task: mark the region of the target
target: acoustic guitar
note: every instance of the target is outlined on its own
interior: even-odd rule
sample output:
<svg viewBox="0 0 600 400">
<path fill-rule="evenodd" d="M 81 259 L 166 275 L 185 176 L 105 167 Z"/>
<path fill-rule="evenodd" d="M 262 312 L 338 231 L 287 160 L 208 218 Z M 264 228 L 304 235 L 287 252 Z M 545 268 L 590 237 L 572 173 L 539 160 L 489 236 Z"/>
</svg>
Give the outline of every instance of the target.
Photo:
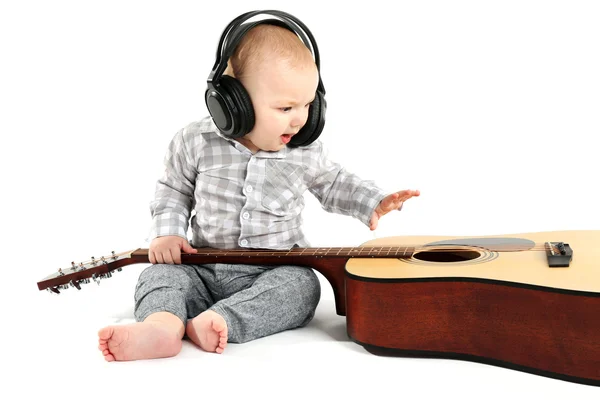
<svg viewBox="0 0 600 400">
<path fill-rule="evenodd" d="M 582 384 L 600 386 L 600 231 L 555 231 L 508 235 L 463 237 L 447 236 L 396 236 L 371 240 L 358 247 L 295 248 L 291 250 L 224 250 L 200 248 L 197 254 L 182 254 L 182 263 L 195 264 L 220 262 L 225 263 L 259 264 L 267 266 L 296 265 L 310 267 L 321 273 L 333 287 L 337 315 L 346 316 L 348 336 L 372 354 L 392 356 L 446 358 L 478 362 Z M 109 277 L 124 266 L 136 263 L 149 263 L 148 249 L 141 249 L 94 258 L 58 271 L 38 282 L 38 289 L 55 293 Z"/>
</svg>

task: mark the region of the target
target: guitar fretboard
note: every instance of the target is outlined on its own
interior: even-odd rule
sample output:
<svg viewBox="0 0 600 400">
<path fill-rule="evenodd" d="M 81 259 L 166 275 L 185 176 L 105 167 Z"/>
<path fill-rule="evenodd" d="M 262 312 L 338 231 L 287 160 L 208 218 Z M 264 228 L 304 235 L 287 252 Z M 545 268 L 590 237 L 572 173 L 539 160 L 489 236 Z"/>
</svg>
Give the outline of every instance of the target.
<svg viewBox="0 0 600 400">
<path fill-rule="evenodd" d="M 198 253 L 186 254 L 188 256 L 201 256 L 215 257 L 297 257 L 358 258 L 364 257 L 385 258 L 406 258 L 411 257 L 415 250 L 415 247 L 397 247 L 399 246 L 383 247 L 380 246 L 376 247 L 337 247 L 315 248 L 296 248 L 289 250 L 251 250 L 239 249 L 231 250 L 209 249 L 198 249 Z"/>
</svg>

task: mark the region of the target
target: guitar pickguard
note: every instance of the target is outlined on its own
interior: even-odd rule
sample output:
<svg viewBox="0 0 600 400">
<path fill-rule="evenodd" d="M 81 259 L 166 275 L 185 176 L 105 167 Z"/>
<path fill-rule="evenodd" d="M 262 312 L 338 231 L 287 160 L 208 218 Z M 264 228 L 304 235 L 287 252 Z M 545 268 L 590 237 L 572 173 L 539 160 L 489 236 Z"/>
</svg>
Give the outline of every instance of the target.
<svg viewBox="0 0 600 400">
<path fill-rule="evenodd" d="M 443 245 L 476 247 L 486 249 L 490 251 L 506 252 L 509 251 L 524 251 L 529 250 L 535 246 L 535 244 L 532 240 L 518 238 L 492 237 L 487 237 L 485 238 L 459 238 L 432 242 L 425 245 L 426 246 L 439 246 Z"/>
</svg>

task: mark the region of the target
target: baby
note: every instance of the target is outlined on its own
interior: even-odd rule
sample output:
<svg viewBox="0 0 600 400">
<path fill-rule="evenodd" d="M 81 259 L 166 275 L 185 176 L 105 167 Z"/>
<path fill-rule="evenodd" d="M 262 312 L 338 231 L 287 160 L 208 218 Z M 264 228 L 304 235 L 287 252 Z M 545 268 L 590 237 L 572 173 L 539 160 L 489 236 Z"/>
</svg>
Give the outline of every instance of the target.
<svg viewBox="0 0 600 400">
<path fill-rule="evenodd" d="M 400 209 L 404 201 L 420 194 L 416 189 L 387 194 L 372 182 L 363 180 L 327 158 L 321 142 L 317 140 L 295 148 L 290 142 L 306 123 L 312 107 L 319 106 L 316 94 L 320 79 L 313 53 L 291 29 L 264 21 L 246 32 L 229 60 L 224 79 L 236 79 L 247 92 L 255 121 L 247 133 L 235 138 L 224 134 L 215 124 L 216 117 L 207 117 L 180 130 L 171 141 L 165 159 L 165 173 L 157 183 L 155 198 L 151 205 L 153 219 L 149 255 L 151 265 L 141 273 L 135 291 L 135 323 L 127 325 L 110 325 L 99 330 L 99 349 L 107 361 L 171 357 L 179 354 L 185 336 L 205 351 L 223 353 L 228 343 L 243 343 L 280 332 L 305 326 L 311 321 L 320 298 L 319 280 L 312 269 L 293 265 L 270 268 L 258 265 L 224 264 L 185 265 L 181 263 L 181 253 L 195 253 L 199 247 L 267 249 L 286 249 L 309 246 L 302 231 L 303 195 L 307 190 L 317 198 L 325 210 L 357 218 L 372 230 L 376 229 L 379 219 L 388 212 Z M 188 226 L 194 235 L 190 244 L 187 238 Z"/>
</svg>

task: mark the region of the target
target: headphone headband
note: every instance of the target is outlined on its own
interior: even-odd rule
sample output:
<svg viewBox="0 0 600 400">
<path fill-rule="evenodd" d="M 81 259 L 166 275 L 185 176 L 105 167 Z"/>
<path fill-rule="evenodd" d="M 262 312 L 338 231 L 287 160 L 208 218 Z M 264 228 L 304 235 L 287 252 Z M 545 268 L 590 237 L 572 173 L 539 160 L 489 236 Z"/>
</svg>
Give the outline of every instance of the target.
<svg viewBox="0 0 600 400">
<path fill-rule="evenodd" d="M 227 62 L 246 32 L 255 26 L 264 23 L 269 23 L 281 26 L 286 27 L 296 33 L 313 54 L 317 68 L 320 71 L 320 57 L 317 45 L 314 37 L 306 25 L 295 17 L 287 13 L 276 10 L 258 10 L 245 13 L 234 19 L 223 31 L 217 47 L 215 64 L 207 79 L 208 88 L 213 88 L 219 85 L 219 81 L 227 66 Z M 279 20 L 270 19 L 247 24 L 242 26 L 243 22 L 259 14 L 269 14 L 279 18 Z M 325 89 L 319 73 L 319 77 L 318 90 L 325 94 Z"/>
</svg>

